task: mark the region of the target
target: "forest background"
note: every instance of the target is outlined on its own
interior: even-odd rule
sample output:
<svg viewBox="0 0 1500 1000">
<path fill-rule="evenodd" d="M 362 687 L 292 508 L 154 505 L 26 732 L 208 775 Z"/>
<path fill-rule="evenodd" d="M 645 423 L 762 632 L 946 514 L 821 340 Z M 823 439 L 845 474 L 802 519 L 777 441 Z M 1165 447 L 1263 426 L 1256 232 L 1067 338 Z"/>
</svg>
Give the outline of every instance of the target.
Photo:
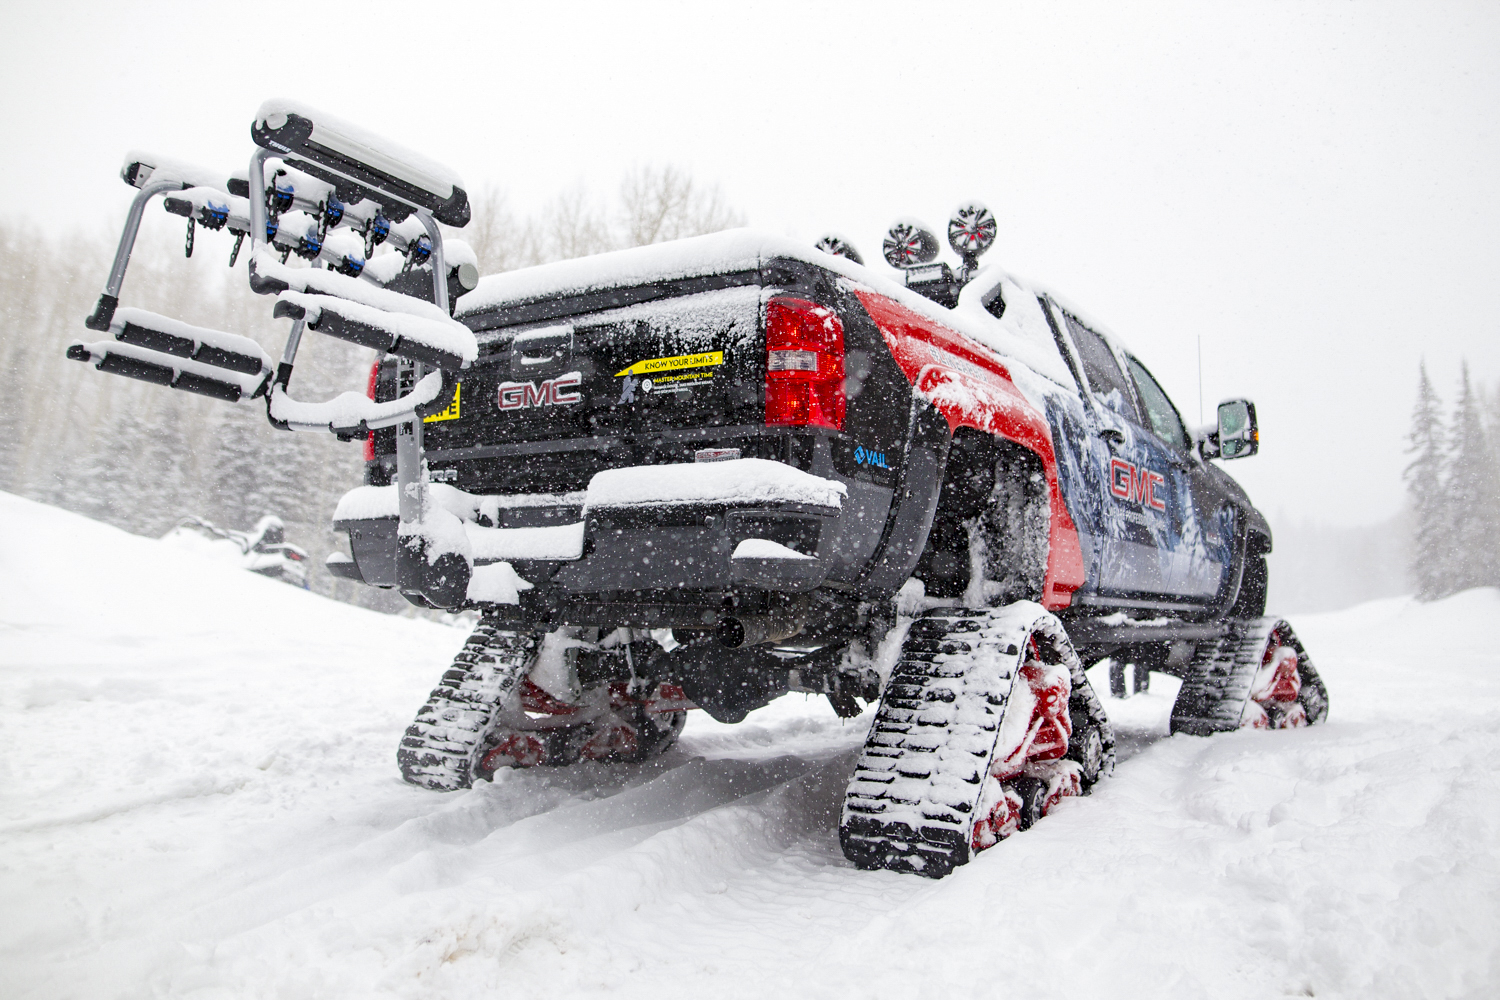
<svg viewBox="0 0 1500 1000">
<path fill-rule="evenodd" d="M 288 540 L 309 550 L 313 591 L 388 612 L 415 613 L 400 597 L 332 577 L 322 567 L 327 554 L 343 548 L 328 519 L 340 495 L 362 481 L 361 446 L 325 435 L 280 433 L 269 427 L 259 404 L 234 406 L 92 371 L 63 357 L 67 344 L 83 336 L 82 318 L 91 310 L 115 247 L 117 228 L 45 233 L 22 221 L 0 221 L 0 489 L 88 515 L 134 533 L 159 537 L 187 516 L 203 517 L 224 527 L 247 529 L 265 512 L 286 521 Z M 1447 414 L 1424 369 L 1413 433 L 1416 458 L 1408 476 L 1409 501 L 1403 514 L 1376 525 L 1344 523 L 1335 510 L 1324 521 L 1293 520 L 1269 509 L 1275 535 L 1270 604 L 1274 611 L 1320 611 L 1419 589 L 1426 597 L 1467 584 L 1499 583 L 1500 545 L 1486 528 L 1500 522 L 1496 486 L 1500 479 L 1500 394 L 1470 385 L 1466 370 L 1455 387 L 1453 413 Z M 474 248 L 483 274 L 721 230 L 746 222 L 718 189 L 673 166 L 641 166 L 629 171 L 609 197 L 599 197 L 579 182 L 530 215 L 513 211 L 504 192 L 491 187 L 475 199 L 474 221 L 458 235 Z M 149 211 L 125 286 L 125 302 L 204 326 L 250 335 L 277 357 L 286 331 L 244 281 L 245 257 L 228 269 L 229 242 L 201 232 L 193 259 L 183 259 L 180 219 Z M 373 353 L 319 336 L 303 341 L 293 389 L 300 398 L 321 399 L 364 386 Z M 1275 462 L 1276 441 L 1270 438 L 1255 462 Z"/>
</svg>

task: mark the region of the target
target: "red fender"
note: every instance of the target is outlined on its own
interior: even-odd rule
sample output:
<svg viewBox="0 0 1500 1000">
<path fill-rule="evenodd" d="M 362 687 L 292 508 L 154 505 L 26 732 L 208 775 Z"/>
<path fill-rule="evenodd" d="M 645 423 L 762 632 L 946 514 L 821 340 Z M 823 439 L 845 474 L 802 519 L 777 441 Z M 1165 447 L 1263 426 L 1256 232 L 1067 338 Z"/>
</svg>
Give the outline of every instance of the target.
<svg viewBox="0 0 1500 1000">
<path fill-rule="evenodd" d="M 1048 563 L 1041 603 L 1050 611 L 1069 606 L 1073 592 L 1086 581 L 1079 536 L 1061 494 L 1052 437 L 1044 415 L 1016 388 L 1006 367 L 993 354 L 957 333 L 875 292 L 857 291 L 859 299 L 880 330 L 892 354 L 917 393 L 932 403 L 949 423 L 951 433 L 963 426 L 1014 442 L 1037 455 L 1043 466 L 1049 492 L 1050 520 Z"/>
</svg>

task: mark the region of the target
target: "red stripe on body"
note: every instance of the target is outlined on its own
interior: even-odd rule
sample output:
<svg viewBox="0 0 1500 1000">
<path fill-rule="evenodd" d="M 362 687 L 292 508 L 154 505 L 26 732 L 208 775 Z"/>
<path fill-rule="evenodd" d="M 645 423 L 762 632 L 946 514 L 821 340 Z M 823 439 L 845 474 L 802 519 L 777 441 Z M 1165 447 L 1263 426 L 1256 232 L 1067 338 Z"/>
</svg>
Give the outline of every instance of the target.
<svg viewBox="0 0 1500 1000">
<path fill-rule="evenodd" d="M 929 400 L 949 422 L 950 432 L 964 426 L 1017 443 L 1037 455 L 1042 462 L 1049 492 L 1050 522 L 1048 562 L 1041 603 L 1051 611 L 1070 605 L 1072 593 L 1086 581 L 1078 533 L 1061 494 L 1054 447 L 1045 416 L 1016 388 L 1005 365 L 993 354 L 959 334 L 877 293 L 857 290 L 856 295 L 879 328 L 896 361 L 918 394 Z"/>
</svg>

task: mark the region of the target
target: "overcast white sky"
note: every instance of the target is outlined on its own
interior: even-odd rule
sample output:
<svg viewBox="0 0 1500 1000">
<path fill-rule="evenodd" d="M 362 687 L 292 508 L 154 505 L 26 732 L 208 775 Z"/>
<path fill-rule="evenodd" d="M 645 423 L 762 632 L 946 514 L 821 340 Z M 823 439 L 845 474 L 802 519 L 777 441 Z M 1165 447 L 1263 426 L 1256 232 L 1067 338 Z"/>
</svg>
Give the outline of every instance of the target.
<svg viewBox="0 0 1500 1000">
<path fill-rule="evenodd" d="M 1500 4 L 878 4 L 479 4 L 361 2 L 276 4 L 6 2 L 0 10 L 1 215 L 82 226 L 120 218 L 129 194 L 116 175 L 124 151 L 139 147 L 230 170 L 248 159 L 250 115 L 266 96 L 291 96 L 355 121 L 453 166 L 474 189 L 497 184 L 524 210 L 581 180 L 603 194 L 635 163 L 674 163 L 718 184 L 754 225 L 809 239 L 835 228 L 872 258 L 888 222 L 911 213 L 940 226 L 957 201 L 978 196 L 995 209 L 1001 232 L 989 259 L 1052 287 L 1123 337 L 1164 381 L 1190 422 L 1198 411 L 1195 343 L 1202 336 L 1206 409 L 1229 394 L 1255 398 L 1263 421 L 1263 455 L 1228 466 L 1267 512 L 1344 524 L 1376 522 L 1399 509 L 1401 452 L 1420 357 L 1450 399 L 1462 356 L 1482 383 L 1500 384 L 1500 154 Z"/>
</svg>

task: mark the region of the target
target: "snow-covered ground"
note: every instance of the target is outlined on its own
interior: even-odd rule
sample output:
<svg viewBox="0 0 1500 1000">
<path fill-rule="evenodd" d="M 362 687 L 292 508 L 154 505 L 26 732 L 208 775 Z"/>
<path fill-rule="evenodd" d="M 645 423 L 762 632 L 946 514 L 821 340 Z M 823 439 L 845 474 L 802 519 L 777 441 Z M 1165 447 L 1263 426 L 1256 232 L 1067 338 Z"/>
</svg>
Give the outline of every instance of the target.
<svg viewBox="0 0 1500 1000">
<path fill-rule="evenodd" d="M 1331 722 L 1307 731 L 1164 739 L 1173 681 L 1157 676 L 1151 693 L 1106 704 L 1122 733 L 1116 777 L 942 881 L 852 870 L 836 845 L 838 806 L 868 719 L 840 722 L 823 702 L 790 695 L 731 728 L 695 713 L 678 748 L 652 764 L 517 772 L 468 792 L 443 795 L 404 786 L 393 763 L 399 735 L 465 635 L 460 629 L 363 611 L 48 507 L 0 494 L 0 993 L 8 997 L 877 997 L 912 996 L 1071 997 L 1491 997 L 1500 994 L 1500 658 L 1493 640 L 1500 594 L 1478 590 L 1426 607 L 1399 598 L 1294 621 L 1331 690 Z"/>
</svg>

